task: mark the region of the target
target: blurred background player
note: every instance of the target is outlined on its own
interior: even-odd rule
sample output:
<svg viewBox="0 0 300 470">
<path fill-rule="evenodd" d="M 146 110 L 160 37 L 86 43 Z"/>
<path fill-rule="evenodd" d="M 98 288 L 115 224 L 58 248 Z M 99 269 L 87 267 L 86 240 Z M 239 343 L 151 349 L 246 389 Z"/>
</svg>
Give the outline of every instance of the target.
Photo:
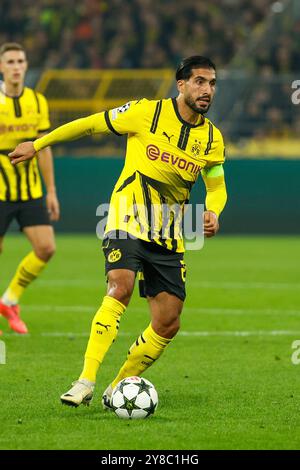
<svg viewBox="0 0 300 470">
<path fill-rule="evenodd" d="M 20 318 L 19 300 L 24 291 L 28 286 L 41 272 L 55 252 L 54 232 L 50 220 L 55 221 L 59 219 L 59 204 L 56 194 L 51 148 L 46 148 L 40 152 L 41 160 L 36 157 L 28 163 L 22 164 L 16 167 L 11 164 L 7 154 L 21 141 L 38 137 L 48 131 L 50 127 L 47 102 L 44 96 L 23 85 L 28 65 L 24 48 L 16 43 L 5 43 L 0 48 L 0 70 L 3 76 L 3 80 L 0 84 L 0 253 L 2 250 L 3 238 L 12 220 L 16 219 L 20 228 L 27 237 L 33 249 L 21 262 L 0 300 L 0 314 L 6 318 L 11 328 L 18 333 L 24 334 L 28 332 L 26 325 Z M 46 204 L 43 199 L 43 191 L 39 168 L 42 174 L 47 191 Z"/>
<path fill-rule="evenodd" d="M 103 406 L 109 409 L 112 390 L 119 381 L 126 377 L 140 375 L 157 360 L 178 332 L 180 325 L 180 316 L 185 299 L 185 271 L 183 238 L 180 228 L 181 218 L 192 188 L 201 172 L 207 191 L 204 219 L 204 236 L 213 237 L 219 229 L 218 218 L 224 207 L 227 199 L 223 168 L 224 148 L 222 134 L 204 115 L 209 109 L 214 97 L 216 84 L 215 66 L 210 59 L 196 55 L 183 60 L 176 72 L 178 97 L 160 100 L 143 99 L 130 102 L 120 107 L 68 123 L 34 142 L 21 143 L 10 155 L 14 163 L 30 161 L 36 151 L 60 142 L 98 133 L 129 134 L 124 168 L 113 191 L 103 243 L 103 249 L 106 260 L 105 267 L 108 284 L 107 293 L 93 320 L 82 373 L 71 389 L 61 396 L 62 403 L 73 406 L 88 404 L 92 398 L 97 372 L 108 350 L 116 338 L 121 318 L 129 304 L 134 288 L 137 272 L 143 272 L 143 278 L 140 284 L 140 294 L 148 300 L 152 321 L 131 347 L 126 360 L 116 377 L 103 394 Z"/>
</svg>

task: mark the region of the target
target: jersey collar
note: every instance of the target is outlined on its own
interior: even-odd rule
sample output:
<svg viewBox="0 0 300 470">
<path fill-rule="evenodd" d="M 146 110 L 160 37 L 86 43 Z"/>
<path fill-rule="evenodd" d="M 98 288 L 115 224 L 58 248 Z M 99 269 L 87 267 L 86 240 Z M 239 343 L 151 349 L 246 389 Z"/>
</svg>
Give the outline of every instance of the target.
<svg viewBox="0 0 300 470">
<path fill-rule="evenodd" d="M 17 99 L 21 98 L 24 93 L 25 89 L 25 88 L 24 86 L 20 94 L 19 95 L 11 96 L 4 92 L 2 88 L 2 85 L 0 88 L 0 92 L 7 97 L 10 98 L 15 99 L 13 98 Z"/>
<path fill-rule="evenodd" d="M 182 119 L 182 118 L 179 112 L 177 102 L 175 97 L 172 98 L 172 103 L 177 117 L 181 123 L 188 127 L 192 128 L 196 128 L 204 125 L 205 121 L 205 117 L 203 115 L 203 121 L 198 124 L 194 125 L 193 125 L 186 121 Z"/>
</svg>

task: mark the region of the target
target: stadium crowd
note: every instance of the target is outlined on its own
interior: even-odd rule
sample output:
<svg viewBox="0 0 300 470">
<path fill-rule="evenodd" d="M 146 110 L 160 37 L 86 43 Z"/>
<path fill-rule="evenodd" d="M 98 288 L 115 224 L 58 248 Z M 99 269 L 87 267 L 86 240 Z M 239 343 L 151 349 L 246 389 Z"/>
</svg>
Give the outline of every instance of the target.
<svg viewBox="0 0 300 470">
<path fill-rule="evenodd" d="M 0 42 L 15 41 L 23 43 L 30 57 L 31 67 L 44 68 L 105 68 L 174 67 L 182 56 L 187 56 L 197 52 L 213 58 L 220 68 L 226 66 L 241 49 L 248 40 L 250 34 L 255 34 L 268 16 L 275 0 L 212 0 L 205 2 L 190 0 L 179 2 L 172 0 L 84 0 L 77 2 L 70 0 L 2 0 L 0 4 L 1 27 Z M 290 33 L 279 35 L 271 48 L 257 51 L 256 58 L 256 65 L 271 66 L 274 72 L 290 72 L 300 67 L 296 59 L 296 53 L 299 49 L 299 23 L 295 24 L 294 31 L 290 31 L 290 25 L 286 26 Z"/>
<path fill-rule="evenodd" d="M 286 1 L 264 0 L 211 0 L 207 2 L 188 0 L 177 2 L 173 0 L 83 0 L 79 2 L 72 0 L 1 0 L 0 7 L 1 25 L 0 42 L 13 41 L 22 43 L 27 50 L 31 68 L 42 70 L 50 69 L 83 68 L 95 69 L 118 68 L 175 68 L 182 57 L 199 53 L 211 57 L 218 67 L 227 71 L 250 71 L 252 77 L 239 95 L 237 88 L 233 90 L 226 117 L 222 122 L 225 134 L 233 141 L 241 138 L 248 139 L 252 137 L 289 137 L 299 133 L 299 119 L 296 115 L 296 106 L 291 107 L 291 84 L 289 79 L 284 80 L 284 76 L 297 73 L 300 69 L 300 14 L 286 14 L 279 27 L 269 35 L 267 28 L 270 17 L 280 11 Z M 261 41 L 253 48 L 257 36 Z M 252 49 L 246 49 L 252 40 Z M 258 82 L 252 78 L 259 74 Z"/>
</svg>

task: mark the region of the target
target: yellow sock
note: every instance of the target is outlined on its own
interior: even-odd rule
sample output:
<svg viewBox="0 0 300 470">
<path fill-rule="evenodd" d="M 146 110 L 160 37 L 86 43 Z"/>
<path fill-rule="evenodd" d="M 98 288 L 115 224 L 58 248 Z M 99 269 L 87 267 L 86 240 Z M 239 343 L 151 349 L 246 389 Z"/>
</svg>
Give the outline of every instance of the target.
<svg viewBox="0 0 300 470">
<path fill-rule="evenodd" d="M 84 367 L 80 377 L 94 382 L 96 381 L 96 375 L 99 367 L 102 362 L 107 351 L 116 338 L 119 327 L 120 319 L 126 308 L 122 303 L 110 296 L 105 296 L 101 306 L 94 317 L 92 324 L 90 336 L 85 355 Z"/>
<path fill-rule="evenodd" d="M 34 252 L 30 252 L 20 263 L 13 278 L 3 296 L 2 299 L 3 302 L 8 305 L 12 305 L 17 304 L 20 298 L 24 291 L 31 282 L 38 276 L 45 266 L 46 262 L 37 257 Z"/>
<path fill-rule="evenodd" d="M 139 376 L 159 358 L 168 344 L 171 342 L 171 339 L 164 338 L 160 336 L 155 332 L 150 324 L 147 328 L 138 338 L 133 344 L 128 352 L 127 359 L 121 368 L 117 376 L 112 383 L 112 389 L 116 386 L 118 382 L 127 377 L 132 376 Z"/>
</svg>

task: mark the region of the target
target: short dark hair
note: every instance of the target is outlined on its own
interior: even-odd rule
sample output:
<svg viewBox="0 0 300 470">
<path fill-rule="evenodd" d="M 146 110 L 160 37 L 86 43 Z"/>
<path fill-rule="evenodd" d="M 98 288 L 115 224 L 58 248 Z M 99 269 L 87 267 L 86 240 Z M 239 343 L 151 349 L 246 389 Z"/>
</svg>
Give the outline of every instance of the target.
<svg viewBox="0 0 300 470">
<path fill-rule="evenodd" d="M 10 51 L 21 51 L 25 53 L 26 53 L 24 47 L 21 45 L 17 43 L 13 42 L 9 42 L 2 44 L 0 47 L 0 58 L 5 52 Z"/>
<path fill-rule="evenodd" d="M 209 58 L 202 56 L 198 55 L 194 55 L 196 56 L 191 56 L 182 60 L 178 67 L 176 71 L 176 80 L 187 80 L 191 77 L 192 73 L 192 69 L 197 68 L 211 68 L 215 70 L 216 70 L 216 66 L 215 65 Z"/>
</svg>

